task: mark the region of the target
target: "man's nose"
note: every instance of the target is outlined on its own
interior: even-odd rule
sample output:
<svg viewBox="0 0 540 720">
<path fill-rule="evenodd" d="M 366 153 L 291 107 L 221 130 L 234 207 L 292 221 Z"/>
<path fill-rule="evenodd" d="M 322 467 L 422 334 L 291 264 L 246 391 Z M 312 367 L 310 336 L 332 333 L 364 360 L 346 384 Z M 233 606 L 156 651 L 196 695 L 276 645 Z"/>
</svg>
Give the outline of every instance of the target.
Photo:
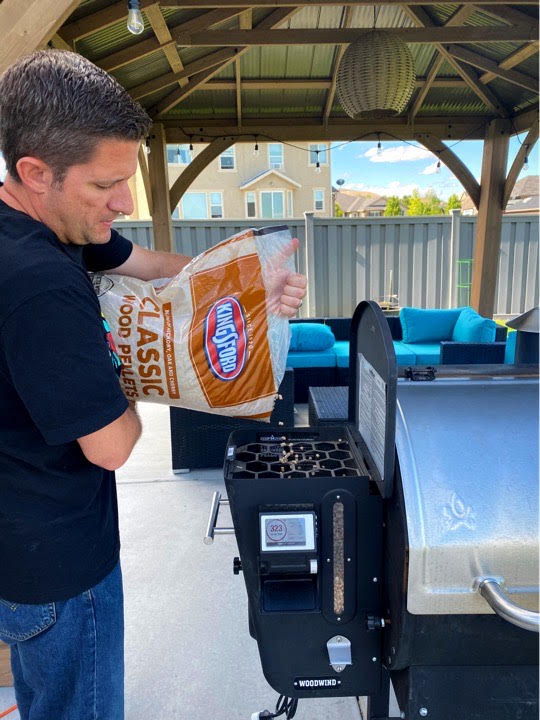
<svg viewBox="0 0 540 720">
<path fill-rule="evenodd" d="M 109 200 L 108 205 L 109 209 L 117 213 L 121 213 L 125 215 L 132 215 L 134 208 L 134 206 L 131 194 L 127 181 L 125 183 L 121 183 L 115 188 L 115 192 Z"/>
</svg>

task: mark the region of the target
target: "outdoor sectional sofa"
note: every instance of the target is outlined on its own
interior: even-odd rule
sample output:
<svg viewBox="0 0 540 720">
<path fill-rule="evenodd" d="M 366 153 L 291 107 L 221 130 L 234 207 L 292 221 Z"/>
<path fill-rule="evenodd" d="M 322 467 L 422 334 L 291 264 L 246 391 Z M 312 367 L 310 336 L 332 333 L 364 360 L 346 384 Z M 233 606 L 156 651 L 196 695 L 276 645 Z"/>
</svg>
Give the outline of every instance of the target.
<svg viewBox="0 0 540 720">
<path fill-rule="evenodd" d="M 477 364 L 504 363 L 506 328 L 478 315 L 472 308 L 429 310 L 414 308 L 403 308 L 398 316 L 387 316 L 398 365 Z M 304 403 L 308 401 L 308 390 L 310 386 L 349 385 L 349 348 L 350 318 L 311 318 L 290 320 L 290 324 L 307 324 L 322 325 L 331 330 L 336 342 L 325 341 L 325 332 L 314 330 L 311 345 L 307 327 L 304 343 L 296 344 L 294 334 L 286 365 L 294 369 L 295 402 Z M 323 349 L 297 349 L 314 347 L 328 345 Z"/>
</svg>

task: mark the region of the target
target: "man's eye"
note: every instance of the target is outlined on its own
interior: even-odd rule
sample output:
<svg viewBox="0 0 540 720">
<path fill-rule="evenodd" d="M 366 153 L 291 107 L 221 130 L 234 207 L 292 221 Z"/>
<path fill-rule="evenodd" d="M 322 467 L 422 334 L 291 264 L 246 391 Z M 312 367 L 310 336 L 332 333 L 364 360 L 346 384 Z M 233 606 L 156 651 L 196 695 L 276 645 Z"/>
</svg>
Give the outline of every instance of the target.
<svg viewBox="0 0 540 720">
<path fill-rule="evenodd" d="M 104 190 L 107 189 L 109 189 L 113 186 L 111 185 L 107 185 L 97 184 L 97 187 Z"/>
</svg>

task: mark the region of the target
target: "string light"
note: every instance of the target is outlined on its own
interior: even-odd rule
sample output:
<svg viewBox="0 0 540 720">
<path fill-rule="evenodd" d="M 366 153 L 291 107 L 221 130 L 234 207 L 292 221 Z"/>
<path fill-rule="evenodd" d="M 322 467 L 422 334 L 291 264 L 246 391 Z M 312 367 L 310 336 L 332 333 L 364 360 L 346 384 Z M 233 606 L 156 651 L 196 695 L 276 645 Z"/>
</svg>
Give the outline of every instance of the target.
<svg viewBox="0 0 540 720">
<path fill-rule="evenodd" d="M 376 152 L 378 156 L 381 156 L 382 154 L 382 146 L 380 138 L 380 133 L 377 133 L 378 141 L 377 146 L 377 150 Z"/>
<path fill-rule="evenodd" d="M 441 163 L 440 156 L 439 154 L 436 166 L 436 169 L 435 171 L 438 175 L 441 171 Z"/>
<path fill-rule="evenodd" d="M 259 149 L 258 140 L 258 136 L 256 136 L 255 139 L 255 143 L 253 153 L 254 156 L 259 156 Z"/>
<path fill-rule="evenodd" d="M 190 152 L 193 152 L 194 149 L 192 141 L 192 137 L 190 134 L 189 138 L 190 142 L 189 144 L 189 148 Z"/>
<path fill-rule="evenodd" d="M 144 22 L 140 7 L 140 0 L 128 0 L 128 11 L 127 28 L 129 32 L 135 35 L 141 34 L 144 30 Z"/>
<path fill-rule="evenodd" d="M 316 162 L 315 171 L 320 174 L 321 170 L 319 159 L 319 150 L 317 150 L 316 153 Z"/>
<path fill-rule="evenodd" d="M 150 139 L 148 138 L 146 138 L 145 144 L 145 148 L 144 148 L 147 155 L 148 155 L 151 153 L 150 144 Z"/>
<path fill-rule="evenodd" d="M 527 154 L 529 150 L 529 146 L 527 143 L 525 146 L 525 154 L 523 166 L 523 172 L 526 173 L 528 172 L 528 156 Z"/>
</svg>

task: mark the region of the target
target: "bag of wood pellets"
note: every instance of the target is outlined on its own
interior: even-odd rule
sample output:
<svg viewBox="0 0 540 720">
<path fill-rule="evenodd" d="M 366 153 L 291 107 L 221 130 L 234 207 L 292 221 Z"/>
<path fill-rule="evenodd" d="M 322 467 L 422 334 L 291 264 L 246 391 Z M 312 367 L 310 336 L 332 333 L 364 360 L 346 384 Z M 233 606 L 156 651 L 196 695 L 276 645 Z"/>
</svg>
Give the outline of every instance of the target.
<svg viewBox="0 0 540 720">
<path fill-rule="evenodd" d="M 289 229 L 285 226 L 242 231 L 196 257 L 174 278 L 150 282 L 119 275 L 92 274 L 93 283 L 123 366 L 120 382 L 129 400 L 162 403 L 211 413 L 268 420 L 284 373 L 290 338 L 288 319 L 278 315 L 279 300 L 286 276 L 294 270 Z"/>
</svg>

